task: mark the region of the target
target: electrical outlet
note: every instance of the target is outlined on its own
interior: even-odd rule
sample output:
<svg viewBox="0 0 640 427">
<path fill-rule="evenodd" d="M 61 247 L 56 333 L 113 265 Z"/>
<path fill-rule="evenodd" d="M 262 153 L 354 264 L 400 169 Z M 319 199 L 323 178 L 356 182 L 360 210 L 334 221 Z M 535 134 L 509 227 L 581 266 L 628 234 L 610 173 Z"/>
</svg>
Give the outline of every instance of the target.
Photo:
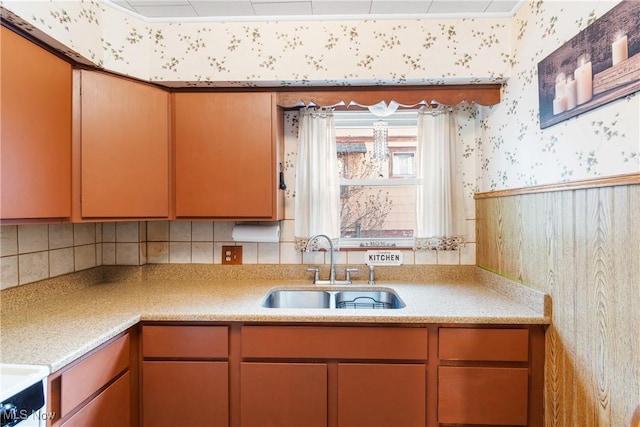
<svg viewBox="0 0 640 427">
<path fill-rule="evenodd" d="M 242 246 L 222 246 L 222 264 L 235 265 L 242 264 Z"/>
</svg>

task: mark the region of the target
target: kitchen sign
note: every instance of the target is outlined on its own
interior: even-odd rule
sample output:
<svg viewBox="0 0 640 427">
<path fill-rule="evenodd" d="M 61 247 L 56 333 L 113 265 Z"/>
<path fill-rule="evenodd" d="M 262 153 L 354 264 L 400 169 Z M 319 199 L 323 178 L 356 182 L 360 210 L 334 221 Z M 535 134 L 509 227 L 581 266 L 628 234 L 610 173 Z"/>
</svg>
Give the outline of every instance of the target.
<svg viewBox="0 0 640 427">
<path fill-rule="evenodd" d="M 388 251 L 374 250 L 370 250 L 366 252 L 366 264 L 375 266 L 392 265 L 397 266 L 402 265 L 403 261 L 403 257 L 401 251 Z"/>
</svg>

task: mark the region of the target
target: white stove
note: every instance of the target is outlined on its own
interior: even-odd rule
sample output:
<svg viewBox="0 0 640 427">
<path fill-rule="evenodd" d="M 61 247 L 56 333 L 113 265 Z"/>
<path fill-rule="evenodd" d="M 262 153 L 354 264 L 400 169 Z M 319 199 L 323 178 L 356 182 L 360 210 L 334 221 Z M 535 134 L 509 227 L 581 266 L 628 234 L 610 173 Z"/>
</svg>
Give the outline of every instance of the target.
<svg viewBox="0 0 640 427">
<path fill-rule="evenodd" d="M 48 366 L 11 364 L 0 364 L 0 427 L 42 427 L 46 425 L 45 419 L 46 415 L 46 378 L 50 372 Z"/>
</svg>

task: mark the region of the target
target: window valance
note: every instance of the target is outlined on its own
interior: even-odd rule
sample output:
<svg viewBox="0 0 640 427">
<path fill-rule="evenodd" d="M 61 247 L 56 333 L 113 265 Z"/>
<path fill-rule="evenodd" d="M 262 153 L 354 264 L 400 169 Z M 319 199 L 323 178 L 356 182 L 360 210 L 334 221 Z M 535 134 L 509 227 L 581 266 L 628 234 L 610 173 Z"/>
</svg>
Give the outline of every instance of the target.
<svg viewBox="0 0 640 427">
<path fill-rule="evenodd" d="M 450 105 L 456 105 L 464 101 L 468 103 L 475 103 L 486 106 L 494 105 L 500 103 L 500 94 L 501 84 L 479 84 L 477 85 L 442 85 L 400 88 L 396 87 L 391 89 L 386 87 L 366 88 L 337 88 L 333 87 L 308 91 L 302 91 L 293 89 L 289 91 L 277 91 L 277 105 L 284 108 L 292 108 L 312 105 L 326 107 L 331 106 L 357 104 L 361 106 L 369 106 L 377 104 L 381 101 L 394 101 L 402 105 L 435 104 Z"/>
</svg>

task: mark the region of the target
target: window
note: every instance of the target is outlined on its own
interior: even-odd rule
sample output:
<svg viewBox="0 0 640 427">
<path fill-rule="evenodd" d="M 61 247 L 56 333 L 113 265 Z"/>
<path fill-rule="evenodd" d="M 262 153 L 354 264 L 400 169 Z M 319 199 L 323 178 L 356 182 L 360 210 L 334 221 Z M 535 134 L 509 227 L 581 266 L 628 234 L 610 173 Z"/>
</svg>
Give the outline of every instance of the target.
<svg viewBox="0 0 640 427">
<path fill-rule="evenodd" d="M 415 225 L 415 208 L 416 198 L 415 187 L 417 132 L 417 110 L 401 110 L 388 117 L 382 118 L 376 117 L 368 111 L 334 111 L 337 154 L 340 174 L 341 198 L 341 247 L 412 247 Z M 384 128 L 387 144 L 383 151 L 374 143 L 374 125 L 379 129 Z"/>
<path fill-rule="evenodd" d="M 415 147 L 390 147 L 389 152 L 390 160 L 389 158 L 390 176 L 392 178 L 415 178 Z"/>
</svg>

